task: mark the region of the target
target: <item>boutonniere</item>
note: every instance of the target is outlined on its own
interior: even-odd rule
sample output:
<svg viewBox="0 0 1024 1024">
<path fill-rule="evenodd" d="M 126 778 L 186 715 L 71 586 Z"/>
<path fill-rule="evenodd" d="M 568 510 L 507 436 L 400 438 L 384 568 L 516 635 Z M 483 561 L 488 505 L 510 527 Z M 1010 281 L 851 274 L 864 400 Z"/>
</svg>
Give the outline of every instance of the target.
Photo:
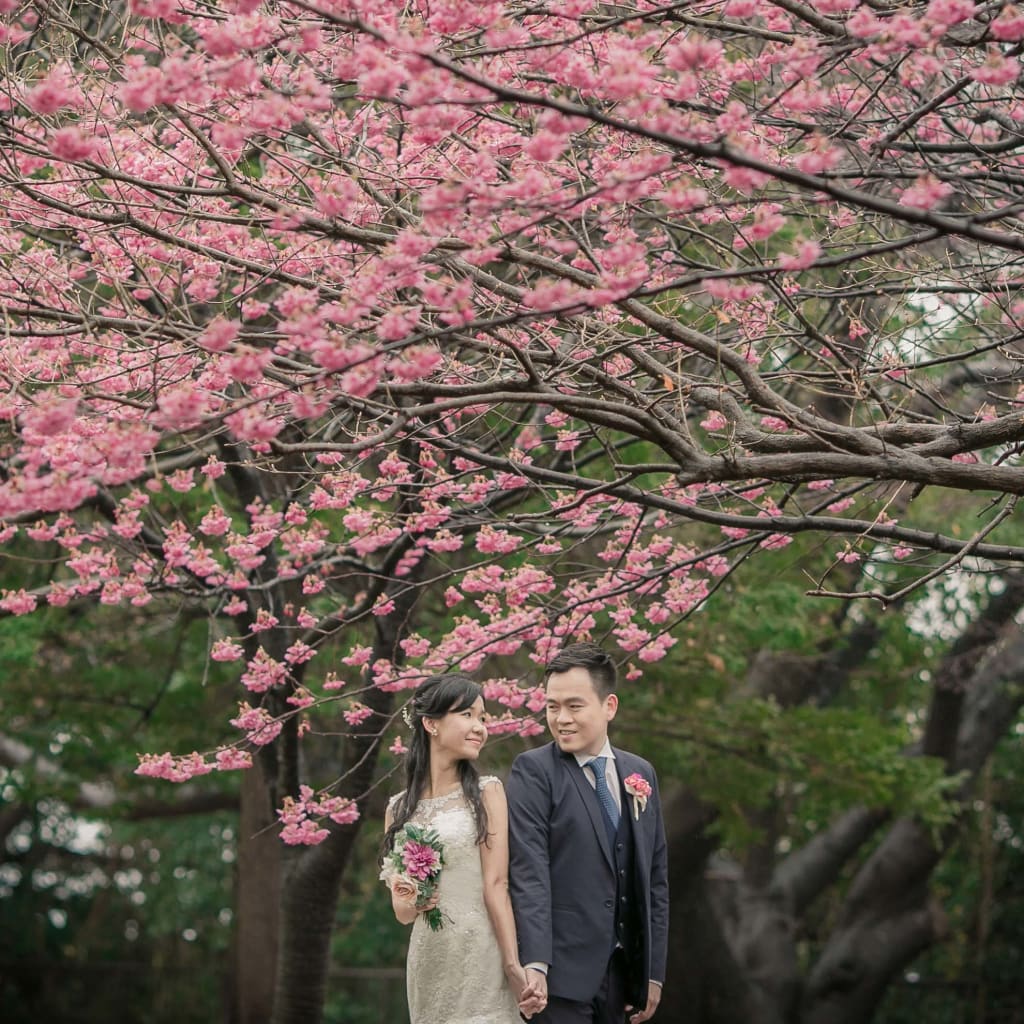
<svg viewBox="0 0 1024 1024">
<path fill-rule="evenodd" d="M 634 773 L 624 779 L 624 786 L 626 791 L 632 798 L 634 819 L 638 820 L 640 813 L 646 809 L 647 801 L 652 792 L 652 788 L 649 782 L 639 773 Z"/>
</svg>

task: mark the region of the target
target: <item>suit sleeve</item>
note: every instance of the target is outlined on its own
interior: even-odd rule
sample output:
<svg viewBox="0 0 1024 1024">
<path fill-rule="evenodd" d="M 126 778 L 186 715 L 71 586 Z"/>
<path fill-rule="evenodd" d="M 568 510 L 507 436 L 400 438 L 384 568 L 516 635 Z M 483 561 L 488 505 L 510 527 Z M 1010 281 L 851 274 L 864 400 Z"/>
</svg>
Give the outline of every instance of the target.
<svg viewBox="0 0 1024 1024">
<path fill-rule="evenodd" d="M 517 931 L 521 964 L 539 962 L 550 965 L 552 961 L 551 888 L 549 842 L 551 795 L 550 781 L 535 758 L 521 756 L 514 761 L 506 788 L 509 809 L 510 889 Z"/>
<path fill-rule="evenodd" d="M 650 980 L 664 984 L 666 971 L 669 913 L 669 899 L 667 845 L 657 779 L 652 767 L 653 791 L 656 828 L 652 854 L 650 881 L 651 911 L 651 953 Z"/>
</svg>

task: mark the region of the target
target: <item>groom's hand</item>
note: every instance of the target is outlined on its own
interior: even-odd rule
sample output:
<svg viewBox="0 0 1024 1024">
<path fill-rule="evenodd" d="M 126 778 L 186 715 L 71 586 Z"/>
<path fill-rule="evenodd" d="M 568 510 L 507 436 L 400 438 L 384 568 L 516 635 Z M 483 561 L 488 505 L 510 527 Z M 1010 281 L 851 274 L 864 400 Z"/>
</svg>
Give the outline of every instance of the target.
<svg viewBox="0 0 1024 1024">
<path fill-rule="evenodd" d="M 643 1010 L 632 1012 L 634 1007 L 628 1006 L 626 1008 L 630 1024 L 642 1024 L 642 1022 L 648 1021 L 655 1013 L 660 1002 L 662 989 L 660 985 L 655 982 L 649 982 L 647 1002 Z"/>
<path fill-rule="evenodd" d="M 531 968 L 526 968 L 527 986 L 519 1003 L 521 1014 L 527 1021 L 535 1014 L 542 1012 L 547 1006 L 547 976 L 541 971 Z"/>
</svg>

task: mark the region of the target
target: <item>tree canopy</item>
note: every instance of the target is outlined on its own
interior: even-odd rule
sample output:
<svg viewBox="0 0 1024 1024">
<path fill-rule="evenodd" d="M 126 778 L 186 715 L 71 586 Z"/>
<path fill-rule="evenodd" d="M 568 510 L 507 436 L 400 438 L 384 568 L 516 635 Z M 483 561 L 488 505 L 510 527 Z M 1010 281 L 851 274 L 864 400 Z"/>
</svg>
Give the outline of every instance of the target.
<svg viewBox="0 0 1024 1024">
<path fill-rule="evenodd" d="M 978 8 L 963 0 L 878 9 L 846 0 L 689 4 L 260 4 L 8 4 L 4 32 L 9 55 L 2 169 L 5 471 L 0 490 L 5 540 L 46 545 L 47 580 L 2 594 L 9 614 L 86 598 L 142 604 L 163 593 L 217 616 L 210 657 L 248 660 L 242 682 L 255 697 L 283 687 L 305 702 L 306 664 L 342 625 L 392 611 L 397 594 L 444 583 L 453 619 L 441 638 L 404 637 L 405 668 L 386 658 L 371 667 L 373 684 L 401 690 L 432 669 L 532 648 L 540 662 L 564 636 L 586 634 L 601 617 L 638 671 L 673 645 L 672 627 L 702 602 L 742 551 L 783 545 L 807 529 L 835 537 L 835 567 L 865 559 L 882 567 L 867 593 L 893 600 L 893 563 L 913 562 L 916 578 L 969 556 L 1015 564 L 1024 554 L 1008 521 L 1021 486 L 1017 376 L 1019 254 L 1017 49 L 1024 19 L 1013 5 Z M 969 539 L 912 512 L 911 499 L 924 488 L 940 488 L 977 521 Z M 236 719 L 249 741 L 269 741 L 280 717 L 256 705 Z M 185 776 L 203 765 L 174 761 L 151 769 Z M 516 708 L 525 695 L 494 683 L 497 698 Z M 370 654 L 360 645 L 345 660 L 357 670 Z M 283 622 L 286 639 L 259 642 Z M 246 760 L 222 750 L 221 767 Z M 833 593 L 826 570 L 814 589 Z"/>
</svg>

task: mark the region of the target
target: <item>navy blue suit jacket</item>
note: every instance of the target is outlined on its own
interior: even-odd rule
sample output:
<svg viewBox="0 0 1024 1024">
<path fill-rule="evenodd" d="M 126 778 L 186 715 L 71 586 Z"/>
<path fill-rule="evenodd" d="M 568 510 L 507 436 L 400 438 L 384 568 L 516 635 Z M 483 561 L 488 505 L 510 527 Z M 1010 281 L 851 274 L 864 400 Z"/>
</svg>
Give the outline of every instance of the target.
<svg viewBox="0 0 1024 1024">
<path fill-rule="evenodd" d="M 613 853 L 595 790 L 572 755 L 563 754 L 555 743 L 520 754 L 514 761 L 507 786 L 509 811 L 510 885 L 521 963 L 542 962 L 549 965 L 548 993 L 563 998 L 588 1002 L 598 993 L 614 943 L 614 901 L 616 892 Z M 642 940 L 628 950 L 629 1001 L 642 1007 L 646 1002 L 648 980 L 664 982 L 668 925 L 667 851 L 656 774 L 648 761 L 613 746 L 619 780 L 638 772 L 653 788 L 645 810 L 634 818 L 632 797 L 626 797 L 622 810 L 629 820 L 635 846 L 633 887 Z"/>
</svg>

